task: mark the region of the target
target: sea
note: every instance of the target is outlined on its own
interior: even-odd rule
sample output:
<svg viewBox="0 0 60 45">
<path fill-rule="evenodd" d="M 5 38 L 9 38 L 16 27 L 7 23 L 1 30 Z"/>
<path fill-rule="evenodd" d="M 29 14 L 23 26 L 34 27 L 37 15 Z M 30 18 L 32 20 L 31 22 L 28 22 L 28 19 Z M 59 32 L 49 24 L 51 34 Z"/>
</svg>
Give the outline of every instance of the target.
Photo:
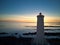
<svg viewBox="0 0 60 45">
<path fill-rule="evenodd" d="M 28 33 L 32 32 L 30 33 L 36 32 L 37 27 L 36 29 L 37 23 L 31 22 L 0 22 L 0 32 L 0 36 L 8 36 L 12 35 L 12 36 L 16 33 L 18 33 L 18 35 L 22 35 L 24 33 Z M 60 22 L 45 22 L 44 25 L 44 32 L 51 33 L 60 33 Z M 1 34 L 2 33 L 9 33 L 7 34 Z"/>
</svg>

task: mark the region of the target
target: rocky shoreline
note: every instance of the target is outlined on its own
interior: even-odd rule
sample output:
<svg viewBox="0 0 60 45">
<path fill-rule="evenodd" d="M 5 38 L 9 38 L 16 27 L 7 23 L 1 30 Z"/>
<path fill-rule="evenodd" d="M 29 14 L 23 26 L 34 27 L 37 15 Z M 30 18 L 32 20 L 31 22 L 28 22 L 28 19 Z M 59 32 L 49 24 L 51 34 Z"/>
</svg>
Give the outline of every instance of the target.
<svg viewBox="0 0 60 45">
<path fill-rule="evenodd" d="M 29 37 L 31 38 L 25 37 L 21 37 L 21 36 L 18 38 L 14 36 L 3 36 L 5 37 L 0 37 L 0 45 L 31 45 L 31 43 L 33 39 L 34 38 Z M 54 38 L 50 39 L 46 39 L 49 43 L 51 45 L 60 45 L 60 37 L 59 39 L 57 38 Z M 52 36 L 50 35 L 55 36 L 57 36 L 55 35 L 60 36 L 60 33 L 45 33 L 45 35 Z M 22 35 L 35 35 L 36 33 L 37 32 L 33 33 L 25 33 Z M 8 34 L 10 33 L 6 33 L 2 32 L 4 33 L 0 33 L 0 35 L 3 34 Z M 19 33 L 14 33 L 16 35 Z"/>
</svg>

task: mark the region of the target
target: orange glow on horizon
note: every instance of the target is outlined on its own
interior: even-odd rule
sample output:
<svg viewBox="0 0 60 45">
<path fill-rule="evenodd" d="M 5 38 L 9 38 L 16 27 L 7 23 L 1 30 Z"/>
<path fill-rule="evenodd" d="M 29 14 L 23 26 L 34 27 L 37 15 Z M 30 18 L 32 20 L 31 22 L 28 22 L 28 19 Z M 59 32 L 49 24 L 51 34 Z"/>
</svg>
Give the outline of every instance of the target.
<svg viewBox="0 0 60 45">
<path fill-rule="evenodd" d="M 45 17 L 44 20 L 44 22 L 60 22 L 60 18 L 58 17 Z"/>
<path fill-rule="evenodd" d="M 0 19 L 0 21 L 10 21 L 23 22 L 37 22 L 37 17 L 35 16 L 36 17 L 30 16 L 27 16 L 23 17 L 14 17 L 4 18 Z M 60 22 L 60 18 L 56 17 L 52 17 L 48 16 L 46 17 L 44 17 L 44 22 Z"/>
</svg>

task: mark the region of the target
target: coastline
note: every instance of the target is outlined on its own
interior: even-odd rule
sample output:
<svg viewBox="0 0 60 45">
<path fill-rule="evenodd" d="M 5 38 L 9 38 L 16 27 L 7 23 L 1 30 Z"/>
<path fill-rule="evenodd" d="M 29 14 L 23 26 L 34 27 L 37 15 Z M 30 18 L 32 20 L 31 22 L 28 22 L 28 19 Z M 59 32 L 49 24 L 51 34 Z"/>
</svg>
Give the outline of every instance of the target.
<svg viewBox="0 0 60 45">
<path fill-rule="evenodd" d="M 23 37 L 21 36 L 18 38 L 14 36 L 2 36 L 4 37 L 0 37 L 0 45 L 31 45 L 31 43 L 33 39 L 34 38 L 28 37 Z M 50 45 L 60 45 L 60 39 L 56 38 L 47 39 L 49 38 L 45 39 L 48 41 Z M 57 35 L 60 36 L 60 35 L 57 34 L 60 34 L 60 33 L 52 33 L 54 34 L 50 33 L 49 34 L 47 33 L 44 34 L 49 36 L 53 35 Z M 27 34 L 27 36 L 31 34 L 32 35 L 34 34 L 32 33 L 25 33 L 26 36 Z M 0 35 L 3 34 L 10 34 L 8 33 L 0 33 Z M 18 33 L 13 33 L 16 35 L 18 35 Z M 33 33 L 36 34 L 36 33 L 37 32 Z"/>
</svg>

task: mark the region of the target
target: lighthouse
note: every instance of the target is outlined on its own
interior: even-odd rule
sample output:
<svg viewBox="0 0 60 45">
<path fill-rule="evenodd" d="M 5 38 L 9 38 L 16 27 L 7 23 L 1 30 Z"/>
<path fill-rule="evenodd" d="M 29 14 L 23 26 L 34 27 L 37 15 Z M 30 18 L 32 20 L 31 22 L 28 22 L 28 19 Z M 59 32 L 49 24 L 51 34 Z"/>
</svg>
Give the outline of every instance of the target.
<svg viewBox="0 0 60 45">
<path fill-rule="evenodd" d="M 50 45 L 45 38 L 44 31 L 44 15 L 41 14 L 43 13 L 39 13 L 39 15 L 37 15 L 37 31 L 35 32 L 37 32 L 35 37 L 33 41 L 33 44 L 31 45 Z"/>
<path fill-rule="evenodd" d="M 41 14 L 43 13 L 39 13 L 39 15 L 37 15 L 37 29 L 36 40 L 36 45 L 45 45 L 45 41 L 44 32 L 44 15 Z"/>
</svg>

